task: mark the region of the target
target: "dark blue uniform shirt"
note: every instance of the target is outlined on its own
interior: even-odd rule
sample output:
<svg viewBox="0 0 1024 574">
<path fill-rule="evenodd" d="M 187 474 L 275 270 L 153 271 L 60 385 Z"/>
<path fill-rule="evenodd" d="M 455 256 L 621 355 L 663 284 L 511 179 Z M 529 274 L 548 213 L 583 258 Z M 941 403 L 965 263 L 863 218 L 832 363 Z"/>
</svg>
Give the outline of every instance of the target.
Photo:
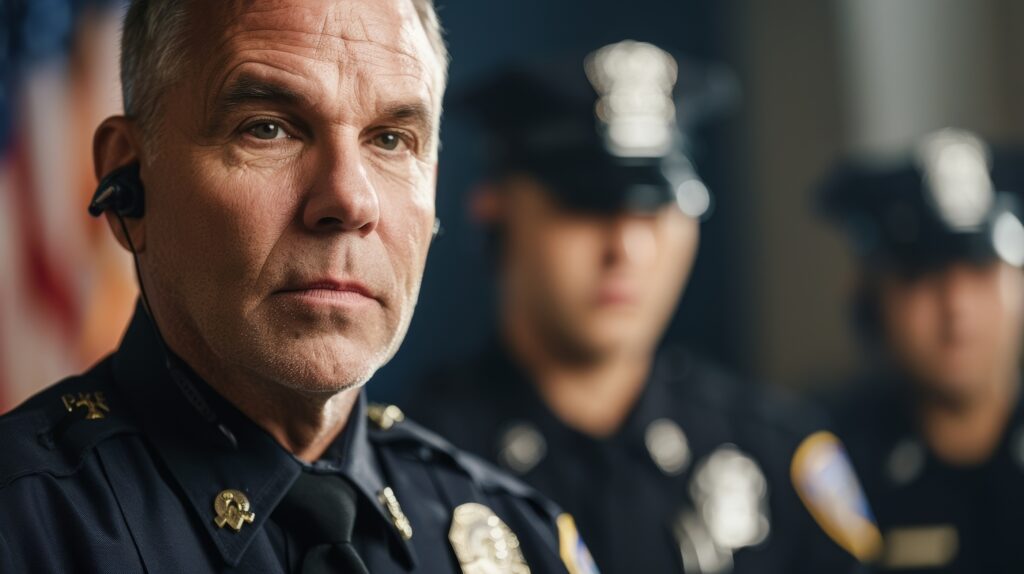
<svg viewBox="0 0 1024 574">
<path fill-rule="evenodd" d="M 875 375 L 859 383 L 855 395 L 843 397 L 836 416 L 837 431 L 847 445 L 851 459 L 860 476 L 885 540 L 885 548 L 878 565 L 878 572 L 909 574 L 960 574 L 1024 572 L 1024 553 L 1019 546 L 1024 539 L 1024 402 L 1018 400 L 996 449 L 986 461 L 973 466 L 954 466 L 938 458 L 925 444 L 919 433 L 907 382 L 890 375 Z"/>
<path fill-rule="evenodd" d="M 573 533 L 556 525 L 558 510 L 532 490 L 477 459 L 460 452 L 436 436 L 399 417 L 377 417 L 378 424 L 368 424 L 366 400 L 361 396 L 344 432 L 323 458 L 310 466 L 293 456 L 262 430 L 191 374 L 191 385 L 175 384 L 166 364 L 167 359 L 145 311 L 138 310 L 119 350 L 83 375 L 67 379 L 38 394 L 0 420 L 0 573 L 74 572 L 130 573 L 289 572 L 297 561 L 289 552 L 288 535 L 274 520 L 273 512 L 302 470 L 339 474 L 355 486 L 359 507 L 354 544 L 372 573 L 462 571 L 449 537 L 454 508 L 471 501 L 485 505 L 515 534 L 526 562 L 535 573 L 566 573 L 558 548 L 579 541 L 565 538 Z M 239 530 L 216 524 L 215 499 L 228 489 L 241 492 L 250 504 L 251 521 L 241 521 Z M 411 539 L 403 533 L 402 517 L 411 528 Z M 200 395 L 188 399 L 182 387 Z M 393 495 L 391 501 L 381 494 L 388 487 Z"/>
<path fill-rule="evenodd" d="M 842 449 L 828 451 L 817 448 L 806 464 L 793 464 L 796 451 L 821 425 L 802 403 L 742 382 L 697 359 L 683 349 L 669 349 L 659 354 L 639 400 L 616 433 L 604 438 L 591 437 L 566 425 L 549 409 L 527 376 L 497 344 L 474 360 L 443 371 L 426 383 L 404 406 L 428 427 L 437 430 L 459 446 L 505 466 L 574 515 L 602 573 L 660 572 L 760 574 L 842 574 L 861 569 L 857 560 L 826 534 L 794 487 L 793 477 L 808 479 L 812 491 L 833 493 L 806 499 L 838 539 L 855 542 L 874 528 Z M 847 518 L 864 526 L 860 532 L 847 526 Z M 835 444 L 823 435 L 818 445 Z"/>
</svg>

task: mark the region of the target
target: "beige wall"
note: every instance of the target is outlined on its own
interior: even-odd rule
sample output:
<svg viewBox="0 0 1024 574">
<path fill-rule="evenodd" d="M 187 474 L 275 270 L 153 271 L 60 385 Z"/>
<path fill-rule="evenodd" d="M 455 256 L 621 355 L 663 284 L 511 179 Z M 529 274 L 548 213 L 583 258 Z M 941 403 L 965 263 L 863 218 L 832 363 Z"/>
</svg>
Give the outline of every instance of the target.
<svg viewBox="0 0 1024 574">
<path fill-rule="evenodd" d="M 1009 141 L 1022 134 L 1024 107 L 1024 3 L 1013 0 L 859 0 L 762 2 L 749 0 L 738 4 L 743 20 L 734 41 L 745 92 L 746 115 L 741 123 L 746 143 L 744 183 L 750 196 L 746 244 L 751 250 L 746 309 L 754 333 L 750 338 L 756 371 L 774 380 L 794 385 L 836 377 L 857 364 L 858 350 L 847 321 L 847 297 L 856 273 L 839 235 L 816 220 L 810 208 L 811 188 L 834 161 L 851 149 L 891 153 L 929 130 L 952 124 L 976 130 L 993 139 Z"/>
</svg>

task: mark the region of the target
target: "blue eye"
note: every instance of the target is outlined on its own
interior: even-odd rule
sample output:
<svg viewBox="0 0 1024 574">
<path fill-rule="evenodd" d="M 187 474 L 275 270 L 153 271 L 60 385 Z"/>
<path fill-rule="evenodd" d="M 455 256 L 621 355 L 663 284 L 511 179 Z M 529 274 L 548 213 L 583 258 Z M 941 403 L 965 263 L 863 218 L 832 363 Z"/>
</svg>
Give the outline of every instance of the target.
<svg viewBox="0 0 1024 574">
<path fill-rule="evenodd" d="M 258 139 L 267 140 L 277 139 L 279 137 L 286 135 L 280 125 L 272 122 L 262 122 L 249 128 L 248 132 Z"/>
</svg>

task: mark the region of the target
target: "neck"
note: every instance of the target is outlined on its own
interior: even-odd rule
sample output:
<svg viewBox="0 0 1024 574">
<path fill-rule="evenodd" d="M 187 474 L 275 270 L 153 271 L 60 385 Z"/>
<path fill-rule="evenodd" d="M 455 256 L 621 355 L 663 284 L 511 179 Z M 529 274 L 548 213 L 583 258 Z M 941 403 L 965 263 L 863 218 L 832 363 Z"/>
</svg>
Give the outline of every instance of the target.
<svg viewBox="0 0 1024 574">
<path fill-rule="evenodd" d="M 238 379 L 234 380 L 222 378 L 217 380 L 219 384 L 210 379 L 212 387 L 255 423 L 266 431 L 284 448 L 302 460 L 312 462 L 320 458 L 327 449 L 344 430 L 359 395 L 360 388 L 350 388 L 332 394 L 310 393 L 287 388 L 278 383 Z"/>
<path fill-rule="evenodd" d="M 566 425 L 594 437 L 607 437 L 619 429 L 640 396 L 651 368 L 653 351 L 624 350 L 581 359 L 579 354 L 571 358 L 560 356 L 555 345 L 547 345 L 536 332 L 519 323 L 506 321 L 503 333 L 506 345 L 514 358 L 528 372 L 542 399 L 550 410 Z"/>
<path fill-rule="evenodd" d="M 998 446 L 1017 402 L 1020 384 L 1017 375 L 1001 377 L 977 392 L 958 400 L 949 400 L 921 395 L 917 400 L 919 420 L 924 437 L 930 448 L 940 459 L 955 466 L 971 466 L 983 463 L 991 457 Z"/>
<path fill-rule="evenodd" d="M 257 425 L 266 431 L 284 448 L 299 458 L 308 462 L 318 460 L 344 429 L 360 392 L 360 387 L 347 388 L 340 391 L 309 391 L 288 387 L 280 382 L 264 379 L 254 373 L 236 370 L 223 365 L 210 350 L 193 342 L 200 341 L 201 337 L 173 337 L 174 333 L 162 332 L 165 344 L 211 387 Z"/>
</svg>

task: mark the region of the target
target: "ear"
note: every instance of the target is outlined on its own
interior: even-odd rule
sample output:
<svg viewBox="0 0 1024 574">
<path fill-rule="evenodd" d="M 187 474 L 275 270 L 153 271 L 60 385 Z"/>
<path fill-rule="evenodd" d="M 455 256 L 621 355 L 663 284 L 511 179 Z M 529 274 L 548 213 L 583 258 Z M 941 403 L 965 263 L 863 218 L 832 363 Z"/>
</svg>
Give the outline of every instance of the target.
<svg viewBox="0 0 1024 574">
<path fill-rule="evenodd" d="M 504 208 L 503 195 L 495 183 L 487 182 L 476 185 L 471 191 L 469 197 L 469 212 L 472 220 L 479 225 L 486 227 L 495 226 L 503 216 Z"/>
<path fill-rule="evenodd" d="M 94 172 L 98 181 L 119 167 L 141 161 L 140 146 L 132 122 L 123 116 L 111 116 L 102 122 L 95 132 L 93 143 Z M 136 253 L 145 251 L 145 218 L 124 218 L 122 228 L 122 220 L 109 209 L 105 214 L 108 224 L 121 246 L 128 250 L 133 246 Z M 131 235 L 130 245 L 125 234 L 125 229 Z"/>
</svg>

